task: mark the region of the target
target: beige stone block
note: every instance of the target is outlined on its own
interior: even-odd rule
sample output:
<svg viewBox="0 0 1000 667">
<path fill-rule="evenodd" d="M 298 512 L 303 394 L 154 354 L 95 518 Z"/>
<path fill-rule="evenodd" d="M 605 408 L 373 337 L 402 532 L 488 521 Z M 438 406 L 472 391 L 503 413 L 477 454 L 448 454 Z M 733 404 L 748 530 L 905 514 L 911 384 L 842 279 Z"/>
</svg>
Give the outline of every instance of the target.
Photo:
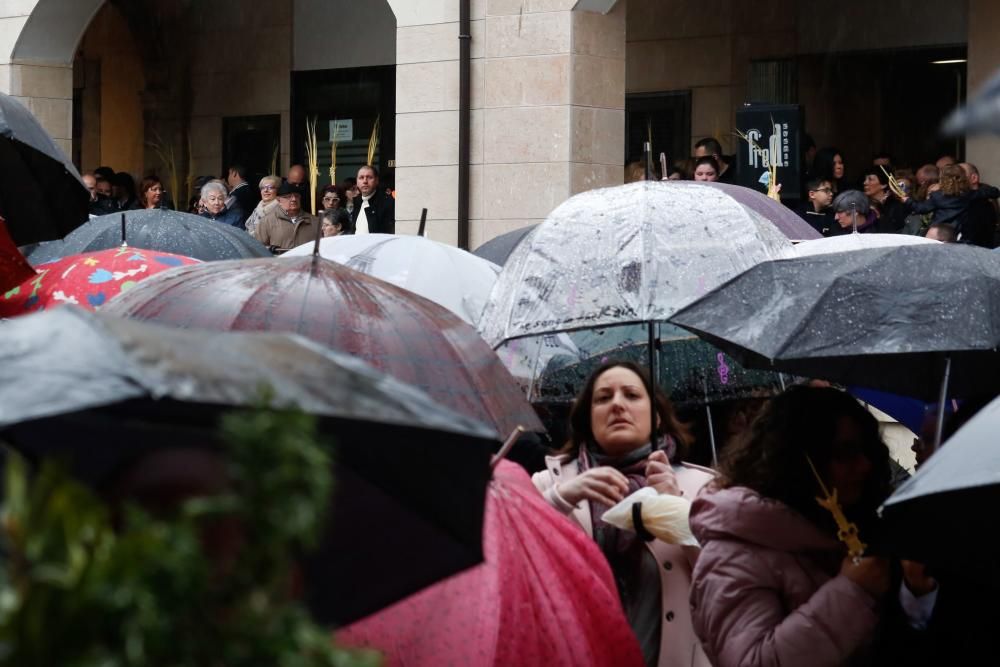
<svg viewBox="0 0 1000 667">
<path fill-rule="evenodd" d="M 485 63 L 485 107 L 520 106 L 543 106 L 567 104 L 571 101 L 570 75 L 571 58 L 567 55 L 487 59 Z"/>
<path fill-rule="evenodd" d="M 552 163 L 512 164 L 484 164 L 484 219 L 507 219 L 517 220 L 544 218 L 569 196 L 569 168 L 567 162 Z"/>
<path fill-rule="evenodd" d="M 4 18 L 0 18 L 0 55 L 0 59 L 4 62 L 9 62 L 9 58 L 13 51 L 18 38 L 26 23 L 28 18 L 26 15 L 18 15 Z"/>
<path fill-rule="evenodd" d="M 398 65 L 396 69 L 396 113 L 408 113 L 428 111 L 457 110 L 459 106 L 459 62 L 455 60 Z"/>
<path fill-rule="evenodd" d="M 395 184 L 397 189 L 396 208 L 396 220 L 419 220 L 422 208 L 428 208 L 428 219 L 457 219 L 457 191 L 458 169 L 457 164 L 448 166 L 428 166 L 397 168 L 395 172 Z"/>
<path fill-rule="evenodd" d="M 29 16 L 37 4 L 39 0 L 0 0 L 0 18 L 14 17 L 19 16 Z"/>
<path fill-rule="evenodd" d="M 529 14 L 514 16 L 491 17 L 486 19 L 485 38 L 486 58 L 545 55 L 566 53 L 570 51 L 572 35 L 572 16 L 568 11 L 555 13 Z"/>
<path fill-rule="evenodd" d="M 572 103 L 579 105 L 615 109 L 624 109 L 625 99 L 626 68 L 624 59 L 612 59 L 581 55 L 573 56 L 573 80 Z"/>
<path fill-rule="evenodd" d="M 58 138 L 53 140 L 66 157 L 68 161 L 73 154 L 72 149 L 73 143 L 72 139 L 67 138 L 63 139 L 62 138 Z"/>
<path fill-rule="evenodd" d="M 470 169 L 470 219 L 475 219 L 482 218 L 484 213 L 484 165 L 480 164 L 471 164 Z M 457 187 L 456 189 L 456 200 L 457 198 Z"/>
<path fill-rule="evenodd" d="M 570 194 L 575 194 L 595 189 L 614 186 L 623 184 L 624 178 L 624 173 L 621 165 L 605 165 L 572 163 L 570 167 Z"/>
<path fill-rule="evenodd" d="M 459 115 L 457 111 L 440 111 L 419 113 L 397 114 L 396 161 L 397 168 L 402 167 L 449 165 L 456 165 L 458 161 L 458 133 Z"/>
<path fill-rule="evenodd" d="M 568 159 L 570 142 L 570 109 L 564 105 L 555 107 L 503 108 L 486 110 L 484 134 L 484 159 L 487 164 L 508 163 L 560 162 Z"/>
<path fill-rule="evenodd" d="M 458 246 L 458 223 L 457 219 L 428 219 L 425 229 L 425 236 L 430 239 L 442 243 L 453 246 Z"/>
<path fill-rule="evenodd" d="M 15 66 L 8 64 L 0 64 L 0 92 L 8 94 L 13 94 L 11 88 L 12 70 Z"/>
<path fill-rule="evenodd" d="M 582 11 L 572 12 L 573 25 L 572 48 L 573 53 L 619 59 L 624 59 L 626 54 L 626 45 L 625 12 L 622 6 L 607 15 Z"/>
<path fill-rule="evenodd" d="M 43 98 L 33 97 L 20 97 L 19 99 L 35 117 L 42 126 L 53 138 L 62 139 L 72 139 L 72 99 Z"/>
<path fill-rule="evenodd" d="M 430 25 L 408 26 L 397 28 L 396 49 L 396 65 L 449 60 L 458 60 L 460 55 L 459 22 L 449 22 L 440 24 Z M 471 21 L 471 55 L 473 59 L 482 58 L 484 54 L 485 20 Z"/>
<path fill-rule="evenodd" d="M 660 0 L 648 0 L 637 2 L 633 0 L 627 6 L 627 28 L 630 41 L 642 41 L 720 35 L 728 34 L 732 29 L 733 0 L 664 1 Z"/>
<path fill-rule="evenodd" d="M 459 0 L 387 0 L 395 15 L 397 28 L 411 26 L 439 24 L 460 21 L 460 11 Z M 472 0 L 470 8 L 470 19 L 474 21 L 484 18 L 486 11 L 487 0 Z"/>
<path fill-rule="evenodd" d="M 720 137 L 731 134 L 733 130 L 730 120 L 734 112 L 730 86 L 717 86 L 692 89 L 691 108 L 691 127 L 692 135 L 699 137 L 711 136 Z"/>
<path fill-rule="evenodd" d="M 484 163 L 485 149 L 485 127 L 486 110 L 473 108 L 470 115 L 470 164 L 476 165 Z"/>
<path fill-rule="evenodd" d="M 569 11 L 575 6 L 578 0 L 487 0 L 486 7 L 486 16 L 499 16 L 562 11 Z"/>
<path fill-rule="evenodd" d="M 486 61 L 483 59 L 472 60 L 470 74 L 471 100 L 470 102 L 473 109 L 484 107 L 486 98 Z"/>
<path fill-rule="evenodd" d="M 11 94 L 28 97 L 73 98 L 73 72 L 70 66 L 65 67 L 26 65 L 12 65 L 10 71 L 11 79 L 10 84 Z"/>
<path fill-rule="evenodd" d="M 572 143 L 570 160 L 574 162 L 614 165 L 620 168 L 622 163 L 625 128 L 625 115 L 623 110 L 602 109 L 589 107 L 572 107 Z"/>
<path fill-rule="evenodd" d="M 627 54 L 626 77 L 626 91 L 631 92 L 678 90 L 701 86 L 728 85 L 732 82 L 731 41 L 728 36 L 629 43 Z"/>
</svg>

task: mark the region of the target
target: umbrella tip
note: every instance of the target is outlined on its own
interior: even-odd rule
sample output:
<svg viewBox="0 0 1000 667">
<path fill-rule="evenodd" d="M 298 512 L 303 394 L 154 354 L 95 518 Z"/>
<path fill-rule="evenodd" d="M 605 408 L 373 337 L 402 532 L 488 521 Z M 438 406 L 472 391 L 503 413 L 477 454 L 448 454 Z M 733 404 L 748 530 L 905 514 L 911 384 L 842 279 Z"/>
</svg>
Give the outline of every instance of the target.
<svg viewBox="0 0 1000 667">
<path fill-rule="evenodd" d="M 491 461 L 491 469 L 495 469 L 499 462 L 505 458 L 521 435 L 525 433 L 526 429 L 522 425 L 518 425 L 511 433 L 500 449 Z"/>
</svg>

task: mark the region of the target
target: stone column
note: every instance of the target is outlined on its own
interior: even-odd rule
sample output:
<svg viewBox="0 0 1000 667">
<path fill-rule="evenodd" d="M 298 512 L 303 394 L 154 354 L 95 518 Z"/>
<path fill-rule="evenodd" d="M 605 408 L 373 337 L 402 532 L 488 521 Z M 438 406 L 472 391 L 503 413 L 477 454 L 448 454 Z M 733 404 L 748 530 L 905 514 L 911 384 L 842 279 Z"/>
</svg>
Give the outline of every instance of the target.
<svg viewBox="0 0 1000 667">
<path fill-rule="evenodd" d="M 1000 67 L 1000 42 L 996 38 L 995 26 L 1000 25 L 1000 4 L 990 0 L 969 0 L 968 11 L 968 37 L 967 90 L 970 96 L 976 93 L 979 89 Z M 966 153 L 967 160 L 978 167 L 983 182 L 995 185 L 1000 183 L 1000 137 L 982 135 L 967 138 Z"/>
<path fill-rule="evenodd" d="M 475 247 L 498 234 L 539 221 L 572 194 L 594 188 L 623 182 L 625 72 L 625 3 L 620 1 L 609 15 L 572 10 L 577 0 L 472 0 L 471 247 Z M 397 19 L 397 148 L 396 152 L 397 232 L 415 233 L 421 207 L 429 208 L 428 237 L 455 244 L 457 237 L 458 96 L 458 2 L 448 2 L 392 3 Z"/>
</svg>

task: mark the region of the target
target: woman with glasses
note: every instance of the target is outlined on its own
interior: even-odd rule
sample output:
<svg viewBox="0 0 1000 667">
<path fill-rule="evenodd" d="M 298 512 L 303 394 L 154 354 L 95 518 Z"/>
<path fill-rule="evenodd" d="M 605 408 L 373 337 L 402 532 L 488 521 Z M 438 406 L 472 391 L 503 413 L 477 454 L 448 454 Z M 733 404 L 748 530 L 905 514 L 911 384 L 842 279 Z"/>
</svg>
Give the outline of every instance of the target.
<svg viewBox="0 0 1000 667">
<path fill-rule="evenodd" d="M 345 198 L 344 191 L 338 186 L 332 184 L 325 187 L 322 193 L 321 204 L 321 211 L 343 209 L 345 204 Z"/>
<path fill-rule="evenodd" d="M 251 213 L 246 222 L 246 231 L 253 235 L 258 223 L 265 215 L 273 210 L 277 204 L 277 192 L 281 182 L 281 178 L 274 175 L 270 175 L 262 178 L 259 183 L 259 187 L 261 196 L 261 200 L 256 207 Z"/>
</svg>

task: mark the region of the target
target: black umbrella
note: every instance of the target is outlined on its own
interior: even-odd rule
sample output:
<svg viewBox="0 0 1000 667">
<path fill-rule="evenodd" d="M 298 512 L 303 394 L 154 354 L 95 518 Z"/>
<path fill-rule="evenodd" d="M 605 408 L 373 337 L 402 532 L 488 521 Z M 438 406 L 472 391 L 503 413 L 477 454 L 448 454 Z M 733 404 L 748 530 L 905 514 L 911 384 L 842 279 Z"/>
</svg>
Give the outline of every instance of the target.
<svg viewBox="0 0 1000 667">
<path fill-rule="evenodd" d="M 13 97 L 0 93 L 0 167 L 4 175 L 0 182 L 0 215 L 6 220 L 8 232 L 16 245 L 24 245 L 63 237 L 88 219 L 89 193 L 81 180 L 77 170 L 29 111 Z"/>
<path fill-rule="evenodd" d="M 766 262 L 752 268 L 673 315 L 669 320 L 701 336 L 749 367 L 773 369 L 800 376 L 815 377 L 931 400 L 938 397 L 942 406 L 949 385 L 953 396 L 971 396 L 996 390 L 1000 380 L 1000 255 L 984 249 L 956 244 L 931 244 L 876 248 Z"/>
<path fill-rule="evenodd" d="M 888 544 L 900 556 L 922 562 L 952 574 L 973 571 L 976 577 L 987 577 L 996 583 L 1000 583 L 996 565 L 1000 557 L 1000 533 L 990 528 L 992 521 L 987 518 L 1000 501 L 1000 448 L 995 437 L 1000 427 L 1000 399 L 995 399 L 967 423 L 906 482 L 887 500 L 882 510 Z"/>
<path fill-rule="evenodd" d="M 512 252 L 538 225 L 536 224 L 514 230 L 493 238 L 477 248 L 473 253 L 478 256 L 500 266 L 504 265 Z"/>
<path fill-rule="evenodd" d="M 125 219 L 124 240 L 131 246 L 144 249 L 178 254 L 206 261 L 266 257 L 272 256 L 265 246 L 244 231 L 191 214 L 161 209 L 148 209 L 114 213 L 92 219 L 61 241 L 42 245 L 30 254 L 31 264 L 37 265 L 70 255 L 116 247 L 123 242 L 122 215 Z"/>
<path fill-rule="evenodd" d="M 498 438 L 491 429 L 448 410 L 419 391 L 374 370 L 363 363 L 292 335 L 191 332 L 125 320 L 66 307 L 0 324 L 0 436 L 34 460 L 46 454 L 67 457 L 76 475 L 101 486 L 125 466 L 154 447 L 212 445 L 219 413 L 233 407 L 294 406 L 321 417 L 320 429 L 336 441 L 334 509 L 323 545 L 307 567 L 308 601 L 321 621 L 345 623 L 375 611 L 435 581 L 481 561 L 481 530 L 490 454 Z"/>
<path fill-rule="evenodd" d="M 979 89 L 966 105 L 955 110 L 945 119 L 942 125 L 942 131 L 947 135 L 970 134 L 995 134 L 1000 133 L 1000 71 L 998 71 Z"/>
</svg>

